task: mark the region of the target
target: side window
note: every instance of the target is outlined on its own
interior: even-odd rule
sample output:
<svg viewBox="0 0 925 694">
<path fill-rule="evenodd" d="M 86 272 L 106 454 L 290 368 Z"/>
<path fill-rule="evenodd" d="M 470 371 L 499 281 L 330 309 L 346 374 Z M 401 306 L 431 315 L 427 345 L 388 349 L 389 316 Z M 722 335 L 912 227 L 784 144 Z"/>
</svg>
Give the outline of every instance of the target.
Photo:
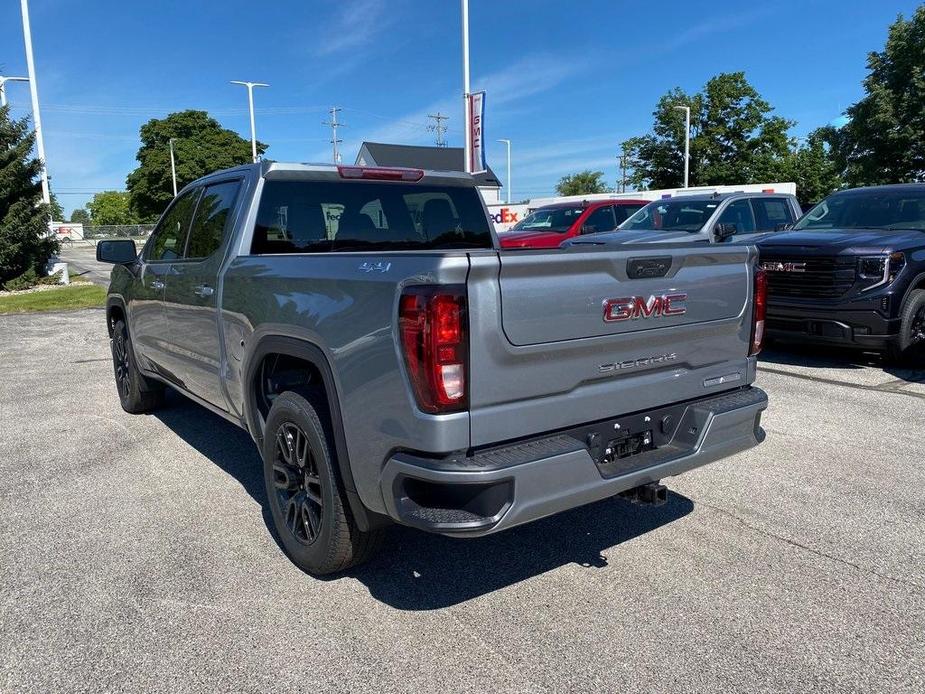
<svg viewBox="0 0 925 694">
<path fill-rule="evenodd" d="M 604 206 L 592 212 L 583 224 L 582 233 L 595 233 L 615 230 L 616 226 L 614 215 L 613 206 Z"/>
<path fill-rule="evenodd" d="M 795 221 L 791 207 L 786 199 L 778 198 L 754 198 L 751 202 L 755 214 L 757 231 L 775 231 L 780 225 L 791 224 Z"/>
<path fill-rule="evenodd" d="M 191 229 L 185 257 L 195 259 L 207 258 L 220 248 L 227 231 L 230 216 L 241 185 L 240 181 L 230 181 L 206 187 L 195 213 Z"/>
<path fill-rule="evenodd" d="M 167 261 L 179 259 L 182 255 L 194 208 L 201 189 L 197 188 L 184 194 L 175 200 L 154 231 L 145 249 L 145 261 Z"/>
<path fill-rule="evenodd" d="M 718 224 L 735 224 L 737 229 L 736 233 L 739 234 L 755 233 L 755 223 L 750 205 L 747 199 L 733 201 L 721 215 Z"/>
<path fill-rule="evenodd" d="M 641 204 L 637 204 L 633 205 L 618 205 L 614 207 L 614 211 L 617 225 L 621 224 L 624 221 L 641 209 L 644 206 Z"/>
</svg>

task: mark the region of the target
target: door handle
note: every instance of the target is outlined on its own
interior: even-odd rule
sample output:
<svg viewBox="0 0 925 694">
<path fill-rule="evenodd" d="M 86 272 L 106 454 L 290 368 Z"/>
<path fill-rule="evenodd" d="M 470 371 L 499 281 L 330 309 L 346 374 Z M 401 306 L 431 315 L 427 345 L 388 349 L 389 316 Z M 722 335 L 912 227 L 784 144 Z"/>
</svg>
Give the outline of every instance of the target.
<svg viewBox="0 0 925 694">
<path fill-rule="evenodd" d="M 196 286 L 193 293 L 202 298 L 206 298 L 212 296 L 214 293 L 214 289 L 206 284 Z"/>
<path fill-rule="evenodd" d="M 151 289 L 158 290 L 164 289 L 166 285 L 162 282 L 159 280 L 153 280 L 150 285 Z"/>
</svg>

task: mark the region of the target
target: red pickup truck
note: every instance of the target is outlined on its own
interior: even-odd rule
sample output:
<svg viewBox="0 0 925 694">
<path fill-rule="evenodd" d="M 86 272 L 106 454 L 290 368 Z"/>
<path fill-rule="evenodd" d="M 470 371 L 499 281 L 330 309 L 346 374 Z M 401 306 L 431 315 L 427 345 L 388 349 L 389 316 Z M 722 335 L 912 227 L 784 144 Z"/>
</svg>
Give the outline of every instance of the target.
<svg viewBox="0 0 925 694">
<path fill-rule="evenodd" d="M 579 235 L 615 230 L 623 221 L 647 204 L 644 200 L 611 199 L 607 200 L 556 203 L 535 209 L 509 231 L 500 235 L 501 248 L 518 248 L 541 249 L 558 248 L 563 241 Z"/>
</svg>

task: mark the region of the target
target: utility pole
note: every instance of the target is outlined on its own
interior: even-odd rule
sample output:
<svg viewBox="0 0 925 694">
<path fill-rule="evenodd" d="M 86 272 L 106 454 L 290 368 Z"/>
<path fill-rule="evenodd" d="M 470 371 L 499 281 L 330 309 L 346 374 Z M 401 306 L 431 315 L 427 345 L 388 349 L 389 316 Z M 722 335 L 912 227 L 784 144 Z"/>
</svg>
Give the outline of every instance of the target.
<svg viewBox="0 0 925 694">
<path fill-rule="evenodd" d="M 470 92 L 469 42 L 469 23 L 468 0 L 461 0 L 462 26 L 462 56 L 463 66 L 464 130 L 465 134 L 464 155 L 464 171 L 468 173 L 472 171 L 471 162 L 472 155 L 470 139 L 471 129 Z"/>
<path fill-rule="evenodd" d="M 177 183 L 175 163 L 174 150 L 174 144 L 175 138 L 170 138 L 169 141 L 170 158 L 172 178 L 173 196 L 176 197 L 177 195 Z"/>
<path fill-rule="evenodd" d="M 37 153 L 41 164 L 41 182 L 43 202 L 50 205 L 50 193 L 45 156 L 44 141 L 41 123 L 38 92 L 32 46 L 31 30 L 28 7 L 28 0 L 21 0 L 21 9 L 28 74 L 28 78 L 30 83 L 33 115 L 33 123 L 35 132 Z"/>
<path fill-rule="evenodd" d="M 624 148 L 622 154 L 617 155 L 621 171 L 621 175 L 620 192 L 625 194 L 626 190 L 626 179 L 627 157 L 626 149 Z"/>
<path fill-rule="evenodd" d="M 5 83 L 9 81 L 14 81 L 27 82 L 30 80 L 26 77 L 4 76 L 0 74 L 0 107 L 7 106 L 7 100 L 5 90 Z"/>
<path fill-rule="evenodd" d="M 334 106 L 329 111 L 331 117 L 330 121 L 321 123 L 332 128 L 332 135 L 331 142 L 332 146 L 333 160 L 335 164 L 341 164 L 341 155 L 338 146 L 343 140 L 339 139 L 337 135 L 337 129 L 340 127 L 346 127 L 346 124 L 337 122 L 337 113 L 344 109 Z"/>
<path fill-rule="evenodd" d="M 499 139 L 498 142 L 506 144 L 507 152 L 507 204 L 510 205 L 512 198 L 512 190 L 511 155 L 511 139 Z"/>
<path fill-rule="evenodd" d="M 258 161 L 256 143 L 253 89 L 256 87 L 268 87 L 269 84 L 244 81 L 233 80 L 229 82 L 247 87 L 249 108 L 251 136 L 252 152 L 253 163 Z"/>
<path fill-rule="evenodd" d="M 432 125 L 428 125 L 427 130 L 435 133 L 436 145 L 439 147 L 446 147 L 447 143 L 445 138 L 445 134 L 447 130 L 447 126 L 443 125 L 442 122 L 448 120 L 449 116 L 442 115 L 438 110 L 437 114 L 430 114 L 427 116 L 436 122 Z"/>
<path fill-rule="evenodd" d="M 685 142 L 684 165 L 684 188 L 689 188 L 689 162 L 690 156 L 689 152 L 690 140 L 690 106 L 675 105 L 674 108 L 685 112 Z"/>
</svg>

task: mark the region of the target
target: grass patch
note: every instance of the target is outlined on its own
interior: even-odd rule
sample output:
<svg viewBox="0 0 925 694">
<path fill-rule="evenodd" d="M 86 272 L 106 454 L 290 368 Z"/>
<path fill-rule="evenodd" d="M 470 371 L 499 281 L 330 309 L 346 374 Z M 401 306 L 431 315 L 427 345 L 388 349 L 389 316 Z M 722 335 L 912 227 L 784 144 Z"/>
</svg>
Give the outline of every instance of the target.
<svg viewBox="0 0 925 694">
<path fill-rule="evenodd" d="M 70 310 L 104 306 L 106 298 L 106 289 L 100 286 L 89 284 L 81 284 L 68 286 L 42 291 L 0 295 L 0 314 L 25 313 Z"/>
</svg>

